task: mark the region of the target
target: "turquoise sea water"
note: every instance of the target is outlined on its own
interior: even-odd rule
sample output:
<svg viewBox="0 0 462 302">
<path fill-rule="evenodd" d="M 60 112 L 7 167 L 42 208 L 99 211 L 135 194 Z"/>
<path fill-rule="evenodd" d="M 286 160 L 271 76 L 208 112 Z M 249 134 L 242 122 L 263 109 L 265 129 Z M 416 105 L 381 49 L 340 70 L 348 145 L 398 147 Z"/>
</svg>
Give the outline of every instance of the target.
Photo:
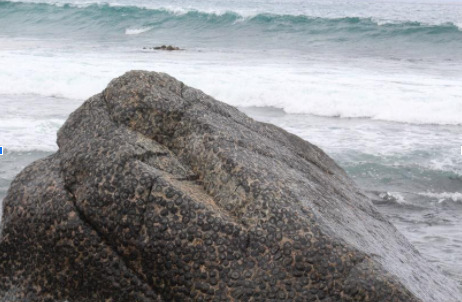
<svg viewBox="0 0 462 302">
<path fill-rule="evenodd" d="M 39 0 L 35 1 L 0 1 L 0 143 L 7 151 L 0 159 L 0 200 L 4 197 L 9 184 L 16 174 L 30 162 L 56 151 L 56 132 L 71 112 L 90 96 L 102 90 L 111 79 L 131 69 L 143 69 L 167 72 L 189 85 L 201 89 L 220 100 L 236 106 L 256 119 L 276 124 L 320 146 L 341 165 L 376 204 L 428 259 L 438 264 L 450 276 L 462 282 L 462 116 L 462 1 L 366 1 L 330 0 L 326 1 L 276 0 L 149 1 L 139 0 Z M 177 52 L 161 52 L 149 48 L 170 43 L 184 49 Z"/>
<path fill-rule="evenodd" d="M 456 21 L 442 20 L 438 22 L 431 22 L 412 20 L 388 20 L 375 17 L 304 15 L 297 11 L 283 13 L 259 11 L 252 13 L 241 12 L 230 7 L 219 12 L 207 10 L 203 11 L 191 8 L 184 8 L 180 11 L 163 7 L 153 8 L 138 6 L 134 3 L 128 6 L 112 5 L 107 3 L 67 4 L 60 5 L 40 3 L 0 2 L 0 25 L 9 36 L 27 36 L 72 39 L 78 41 L 118 42 L 127 45 L 138 45 L 155 41 L 173 42 L 172 37 L 186 47 L 203 47 L 271 50 L 278 49 L 297 50 L 302 52 L 311 51 L 343 52 L 347 49 L 354 49 L 363 56 L 378 55 L 400 57 L 400 53 L 416 59 L 420 56 L 436 57 L 448 60 L 459 58 L 459 53 L 452 50 L 462 48 L 462 34 Z M 125 35 L 134 36 L 129 38 Z"/>
</svg>

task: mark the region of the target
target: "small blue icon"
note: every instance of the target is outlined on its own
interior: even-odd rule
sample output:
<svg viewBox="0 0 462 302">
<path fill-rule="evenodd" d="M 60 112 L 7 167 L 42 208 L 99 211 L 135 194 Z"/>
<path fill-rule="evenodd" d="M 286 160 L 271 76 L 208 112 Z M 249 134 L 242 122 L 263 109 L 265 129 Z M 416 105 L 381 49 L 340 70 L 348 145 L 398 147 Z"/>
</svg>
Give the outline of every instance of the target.
<svg viewBox="0 0 462 302">
<path fill-rule="evenodd" d="M 0 146 L 0 155 L 3 155 L 3 148 L 4 147 Z"/>
</svg>

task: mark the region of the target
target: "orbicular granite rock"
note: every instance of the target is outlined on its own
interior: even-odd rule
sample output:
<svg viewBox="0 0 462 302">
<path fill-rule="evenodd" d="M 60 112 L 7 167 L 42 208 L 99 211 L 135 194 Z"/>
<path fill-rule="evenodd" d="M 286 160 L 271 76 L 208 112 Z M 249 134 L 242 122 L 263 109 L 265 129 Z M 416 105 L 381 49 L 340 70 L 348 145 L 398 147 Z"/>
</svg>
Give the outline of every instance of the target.
<svg viewBox="0 0 462 302">
<path fill-rule="evenodd" d="M 72 114 L 58 133 L 58 152 L 25 168 L 15 179 L 4 202 L 0 248 L 0 301 L 327 301 L 416 301 L 461 302 L 462 298 L 455 284 L 422 258 L 403 236 L 383 217 L 337 165 L 317 147 L 275 126 L 254 121 L 232 107 L 217 101 L 165 74 L 134 71 L 112 81 L 104 92 L 91 98 Z"/>
</svg>

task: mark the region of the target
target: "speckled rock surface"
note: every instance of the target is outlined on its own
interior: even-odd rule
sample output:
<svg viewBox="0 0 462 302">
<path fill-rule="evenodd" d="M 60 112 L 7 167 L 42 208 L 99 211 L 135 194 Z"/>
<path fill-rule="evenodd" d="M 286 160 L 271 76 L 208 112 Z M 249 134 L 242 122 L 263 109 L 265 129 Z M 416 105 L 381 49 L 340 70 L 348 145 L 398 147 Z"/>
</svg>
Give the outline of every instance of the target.
<svg viewBox="0 0 462 302">
<path fill-rule="evenodd" d="M 462 301 L 455 284 L 423 259 L 401 234 L 379 214 L 370 202 L 335 163 L 317 147 L 275 126 L 256 122 L 234 108 L 213 99 L 165 74 L 142 72 L 130 72 L 111 82 L 104 92 L 91 98 L 72 114 L 58 133 L 59 152 L 25 168 L 13 182 L 4 203 L 0 244 L 0 301 L 340 301 Z"/>
</svg>

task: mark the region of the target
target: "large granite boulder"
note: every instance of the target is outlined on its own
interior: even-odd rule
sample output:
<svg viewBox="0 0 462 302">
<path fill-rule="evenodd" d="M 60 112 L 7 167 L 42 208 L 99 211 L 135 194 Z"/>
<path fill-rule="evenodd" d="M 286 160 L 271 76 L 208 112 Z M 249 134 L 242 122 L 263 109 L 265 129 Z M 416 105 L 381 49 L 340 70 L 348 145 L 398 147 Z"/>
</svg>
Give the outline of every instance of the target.
<svg viewBox="0 0 462 302">
<path fill-rule="evenodd" d="M 4 202 L 0 247 L 0 301 L 316 301 L 415 301 L 460 302 L 462 298 L 454 282 L 446 278 L 423 258 L 409 243 L 374 207 L 339 167 L 319 148 L 275 126 L 257 122 L 235 109 L 183 84 L 168 75 L 151 72 L 132 71 L 112 81 L 104 91 L 88 100 L 71 115 L 58 134 L 58 152 L 25 168 L 15 179 Z"/>
</svg>

